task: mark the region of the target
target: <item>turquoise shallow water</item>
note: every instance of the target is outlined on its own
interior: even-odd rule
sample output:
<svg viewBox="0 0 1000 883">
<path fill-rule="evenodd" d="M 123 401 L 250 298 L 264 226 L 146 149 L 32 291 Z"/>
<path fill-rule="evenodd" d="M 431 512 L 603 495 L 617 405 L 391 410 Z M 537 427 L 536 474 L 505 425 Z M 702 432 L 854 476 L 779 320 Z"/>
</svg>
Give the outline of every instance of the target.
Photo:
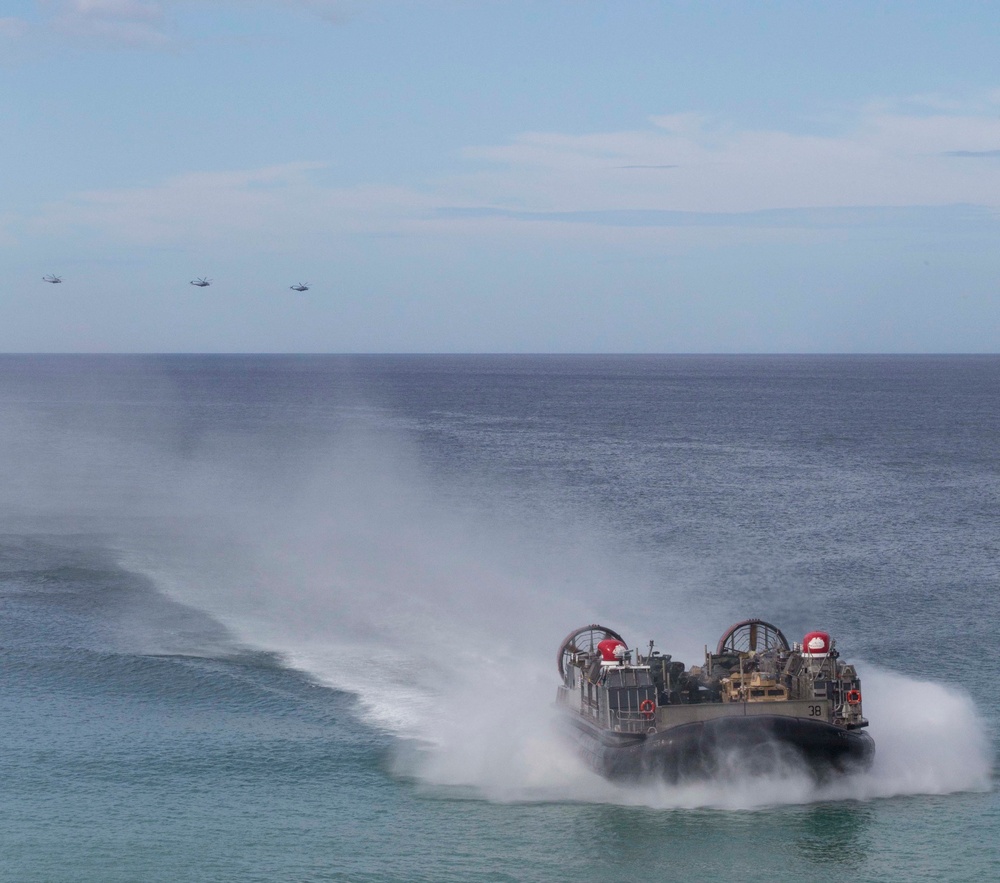
<svg viewBox="0 0 1000 883">
<path fill-rule="evenodd" d="M 469 880 L 766 880 L 829 875 L 872 881 L 991 880 L 1000 864 L 1000 809 L 994 784 L 998 616 L 1000 359 L 989 357 L 425 357 L 6 357 L 0 360 L 0 729 L 0 879 L 16 881 Z M 690 662 L 732 622 L 752 614 L 776 621 L 790 636 L 823 626 L 860 670 L 879 755 L 873 775 L 820 792 L 794 776 L 765 782 L 736 780 L 683 789 L 612 787 L 588 773 L 565 750 L 550 708 L 556 685 L 555 650 L 569 629 L 596 619 Z"/>
</svg>

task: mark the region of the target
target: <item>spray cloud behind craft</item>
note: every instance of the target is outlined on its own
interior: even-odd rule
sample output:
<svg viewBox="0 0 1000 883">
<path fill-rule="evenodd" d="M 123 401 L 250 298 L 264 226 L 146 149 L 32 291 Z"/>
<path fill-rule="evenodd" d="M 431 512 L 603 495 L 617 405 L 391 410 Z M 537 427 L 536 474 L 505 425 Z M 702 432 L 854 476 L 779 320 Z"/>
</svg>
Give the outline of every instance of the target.
<svg viewBox="0 0 1000 883">
<path fill-rule="evenodd" d="M 179 400 L 170 377 L 148 374 L 115 379 L 113 387 L 81 377 L 54 408 L 11 406 L 2 439 L 7 518 L 38 518 L 71 530 L 105 530 L 127 566 L 151 578 L 161 592 L 224 623 L 235 643 L 271 650 L 324 683 L 358 694 L 367 721 L 400 737 L 394 769 L 433 787 L 461 788 L 497 800 L 575 799 L 667 806 L 734 806 L 982 788 L 989 782 L 988 741 L 971 699 L 933 684 L 858 663 L 878 752 L 873 774 L 817 790 L 792 767 L 782 780 L 761 783 L 736 780 L 681 788 L 613 786 L 585 770 L 562 742 L 552 707 L 557 643 L 570 628 L 595 620 L 615 625 L 635 647 L 651 637 L 689 664 L 696 662 L 715 608 L 636 557 L 627 542 L 584 512 L 544 508 L 545 487 L 513 492 L 486 469 L 476 476 L 431 467 L 403 421 L 354 394 L 344 394 L 331 432 L 296 432 L 293 411 L 278 432 L 268 419 L 234 432 L 204 419 L 219 402 L 201 409 Z M 170 647 L 169 638 L 144 636 L 144 652 L 200 652 L 196 646 Z M 136 641 L 133 616 L 121 641 Z"/>
</svg>

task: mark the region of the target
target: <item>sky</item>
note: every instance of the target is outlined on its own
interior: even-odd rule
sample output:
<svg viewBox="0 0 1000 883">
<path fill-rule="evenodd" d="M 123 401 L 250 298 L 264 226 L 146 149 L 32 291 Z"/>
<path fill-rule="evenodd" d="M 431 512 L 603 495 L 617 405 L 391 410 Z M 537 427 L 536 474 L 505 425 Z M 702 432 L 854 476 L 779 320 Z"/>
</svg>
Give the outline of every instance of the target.
<svg viewBox="0 0 1000 883">
<path fill-rule="evenodd" d="M 500 0 L 2 0 L 0 15 L 0 352 L 997 353 L 1000 329 L 1000 6 L 994 2 L 879 2 Z"/>
</svg>

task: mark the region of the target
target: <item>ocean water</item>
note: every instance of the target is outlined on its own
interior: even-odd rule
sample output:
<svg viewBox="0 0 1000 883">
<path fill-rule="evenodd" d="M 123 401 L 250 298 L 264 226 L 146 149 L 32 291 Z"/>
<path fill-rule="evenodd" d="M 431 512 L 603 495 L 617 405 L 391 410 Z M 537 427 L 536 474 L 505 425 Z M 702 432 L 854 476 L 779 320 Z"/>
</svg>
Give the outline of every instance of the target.
<svg viewBox="0 0 1000 883">
<path fill-rule="evenodd" d="M 0 387 L 0 881 L 580 881 L 846 878 L 857 881 L 978 881 L 995 879 L 1000 869 L 1000 808 L 995 783 L 1000 696 L 1000 357 L 418 356 L 1 356 Z M 792 770 L 763 781 L 740 776 L 684 787 L 611 785 L 585 769 L 567 748 L 553 713 L 557 649 L 569 630 L 596 621 L 693 664 L 732 622 L 762 616 L 796 639 L 814 627 L 829 631 L 860 673 L 877 756 L 873 771 L 819 788 Z"/>
</svg>

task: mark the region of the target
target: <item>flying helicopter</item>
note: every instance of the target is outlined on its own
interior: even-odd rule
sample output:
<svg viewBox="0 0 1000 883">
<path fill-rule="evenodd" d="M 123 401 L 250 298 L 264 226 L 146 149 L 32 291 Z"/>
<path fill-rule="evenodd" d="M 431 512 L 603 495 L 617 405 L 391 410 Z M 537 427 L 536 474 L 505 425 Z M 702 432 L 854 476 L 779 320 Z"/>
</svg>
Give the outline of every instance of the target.
<svg viewBox="0 0 1000 883">
<path fill-rule="evenodd" d="M 199 277 L 196 279 L 190 281 L 190 284 L 199 287 L 206 287 L 211 284 L 211 280 L 207 278 L 203 277 Z"/>
<path fill-rule="evenodd" d="M 309 290 L 309 283 L 298 283 L 298 284 L 290 286 L 290 289 L 295 291 L 302 292 Z"/>
<path fill-rule="evenodd" d="M 63 281 L 61 277 L 53 274 L 49 275 L 43 276 L 43 281 L 50 283 L 57 284 Z"/>
</svg>

